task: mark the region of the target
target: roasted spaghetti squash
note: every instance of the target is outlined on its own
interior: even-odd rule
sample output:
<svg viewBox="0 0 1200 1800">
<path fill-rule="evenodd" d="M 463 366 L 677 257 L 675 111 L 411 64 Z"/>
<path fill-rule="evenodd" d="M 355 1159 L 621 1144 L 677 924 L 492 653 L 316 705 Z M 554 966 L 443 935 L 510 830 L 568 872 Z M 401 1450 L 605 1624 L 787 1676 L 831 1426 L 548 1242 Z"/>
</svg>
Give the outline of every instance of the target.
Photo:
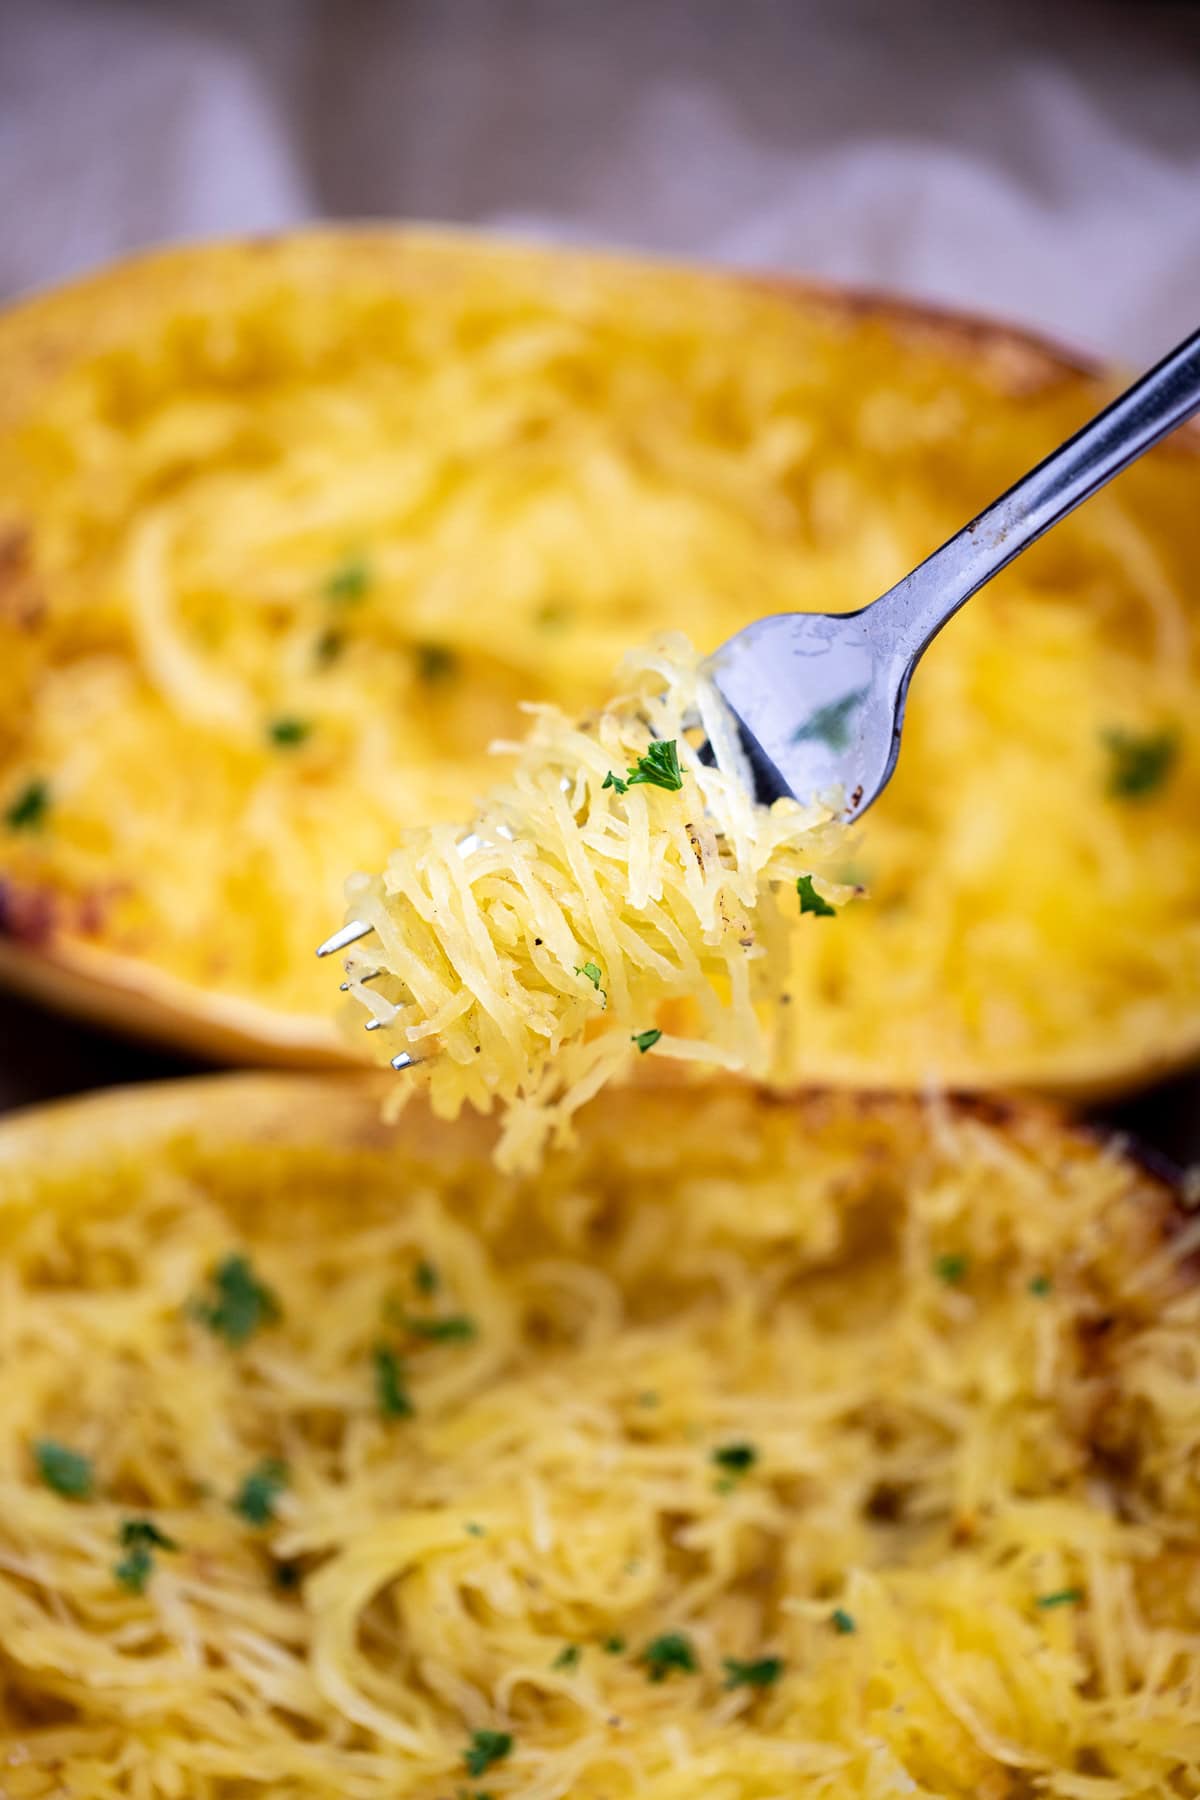
<svg viewBox="0 0 1200 1800">
<path fill-rule="evenodd" d="M 498 1102 L 507 1107 L 498 1153 L 502 1165 L 534 1167 L 548 1138 L 562 1140 L 578 1107 L 644 1056 L 768 1077 L 787 1059 L 789 1010 L 780 1001 L 788 983 L 793 914 L 835 915 L 837 909 L 813 881 L 814 865 L 837 854 L 842 835 L 831 810 L 786 799 L 760 805 L 734 720 L 685 638 L 675 636 L 624 660 L 625 693 L 578 722 L 551 707 L 540 707 L 509 779 L 484 799 L 467 829 L 447 824 L 407 830 L 382 871 L 350 878 L 346 891 L 356 937 L 342 985 L 365 1012 L 384 1060 L 411 1073 L 398 1093 L 427 1082 L 436 1114 L 453 1118 L 465 1101 L 486 1112 Z M 669 1009 L 683 1030 L 662 1030 Z"/>
<path fill-rule="evenodd" d="M 497 1174 L 478 1119 L 443 1128 L 411 1110 L 399 1135 L 383 1128 L 371 1078 L 241 1076 L 71 1102 L 0 1127 L 0 1778 L 8 1800 L 72 1794 L 95 1800 L 398 1800 L 487 1793 L 499 1800 L 763 1800 L 772 1795 L 1102 1800 L 1200 1795 L 1200 1529 L 1197 1226 L 1139 1166 L 1037 1113 L 842 1097 L 783 1103 L 734 1086 L 602 1096 L 583 1116 L 579 1144 L 530 1183 Z"/>
<path fill-rule="evenodd" d="M 399 825 L 465 818 L 496 775 L 483 754 L 493 736 L 514 736 L 518 700 L 552 701 L 573 712 L 599 702 L 626 647 L 678 627 L 704 652 L 764 611 L 863 605 L 1096 407 L 1102 385 L 1014 335 L 721 276 L 426 234 L 348 234 L 168 252 L 17 307 L 0 324 L 0 959 L 7 977 L 106 1018 L 227 1052 L 297 1060 L 338 1053 L 313 947 L 338 919 L 344 874 L 381 867 Z M 790 1074 L 914 1084 L 941 1073 L 972 1084 L 1119 1085 L 1190 1056 L 1200 1037 L 1200 758 L 1196 744 L 1195 456 L 1176 446 L 1124 477 L 965 609 L 919 669 L 899 771 L 843 871 L 873 896 L 835 931 L 795 934 L 792 998 L 802 1020 Z"/>
</svg>

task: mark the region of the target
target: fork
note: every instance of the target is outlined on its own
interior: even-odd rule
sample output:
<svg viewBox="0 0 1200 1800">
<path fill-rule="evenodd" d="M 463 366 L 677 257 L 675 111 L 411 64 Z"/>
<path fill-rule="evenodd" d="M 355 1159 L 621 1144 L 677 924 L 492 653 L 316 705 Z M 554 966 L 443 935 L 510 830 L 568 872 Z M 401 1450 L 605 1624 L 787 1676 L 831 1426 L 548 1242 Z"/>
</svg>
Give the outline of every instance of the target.
<svg viewBox="0 0 1200 1800">
<path fill-rule="evenodd" d="M 708 660 L 707 671 L 737 720 L 761 802 L 789 795 L 803 801 L 840 792 L 845 819 L 857 818 L 882 793 L 896 765 L 909 685 L 916 663 L 941 629 L 969 599 L 1034 541 L 1200 408 L 1200 331 L 1193 334 L 1029 473 L 881 597 L 856 612 L 779 614 L 756 621 L 736 634 Z"/>
<path fill-rule="evenodd" d="M 895 768 L 909 683 L 917 662 L 934 637 L 967 600 L 1034 541 L 1200 408 L 1200 337 L 1199 330 L 880 598 L 854 613 L 772 615 L 745 627 L 708 659 L 707 671 L 735 718 L 761 803 L 788 796 L 803 800 L 838 793 L 846 820 L 858 817 L 879 796 Z M 347 949 L 374 929 L 356 918 L 331 935 L 316 951 L 321 958 Z M 421 1060 L 403 1052 L 391 1060 L 398 1071 Z"/>
</svg>

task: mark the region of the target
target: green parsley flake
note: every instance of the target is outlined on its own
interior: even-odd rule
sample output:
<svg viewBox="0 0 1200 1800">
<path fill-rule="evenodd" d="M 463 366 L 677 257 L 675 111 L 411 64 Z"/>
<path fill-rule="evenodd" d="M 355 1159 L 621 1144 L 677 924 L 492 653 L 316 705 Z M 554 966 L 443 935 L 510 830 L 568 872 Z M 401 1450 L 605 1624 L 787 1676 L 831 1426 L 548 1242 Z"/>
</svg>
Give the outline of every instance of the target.
<svg viewBox="0 0 1200 1800">
<path fill-rule="evenodd" d="M 784 1661 L 776 1656 L 768 1656 L 745 1662 L 734 1658 L 723 1658 L 723 1666 L 726 1674 L 725 1687 L 730 1690 L 742 1686 L 762 1688 L 774 1685 L 784 1670 Z"/>
<path fill-rule="evenodd" d="M 179 1545 L 147 1518 L 125 1520 L 120 1528 L 119 1541 L 127 1553 L 114 1566 L 114 1575 L 120 1583 L 136 1594 L 142 1594 L 154 1569 L 154 1552 L 156 1548 L 174 1552 L 179 1551 Z"/>
<path fill-rule="evenodd" d="M 274 1292 L 258 1279 L 249 1260 L 239 1253 L 232 1253 L 218 1264 L 211 1278 L 215 1299 L 194 1302 L 193 1314 L 215 1334 L 224 1337 L 232 1346 L 239 1347 L 260 1329 L 279 1319 L 281 1310 Z"/>
<path fill-rule="evenodd" d="M 113 1567 L 113 1573 L 118 1582 L 135 1594 L 142 1594 L 154 1569 L 154 1561 L 152 1551 L 144 1545 L 138 1544 L 131 1548 Z"/>
<path fill-rule="evenodd" d="M 29 781 L 15 796 L 5 811 L 4 818 L 6 826 L 13 831 L 40 829 L 44 823 L 50 806 L 50 786 L 44 779 L 34 778 Z"/>
<path fill-rule="evenodd" d="M 415 1266 L 413 1280 L 415 1289 L 423 1295 L 430 1296 L 439 1289 L 439 1274 L 435 1265 L 422 1257 Z"/>
<path fill-rule="evenodd" d="M 606 990 L 601 986 L 602 970 L 596 963 L 590 961 L 581 966 L 576 966 L 575 973 L 587 979 L 594 987 L 602 1002 L 606 1003 Z"/>
<path fill-rule="evenodd" d="M 631 1040 L 637 1047 L 640 1053 L 644 1055 L 659 1042 L 663 1034 L 659 1028 L 651 1028 L 632 1035 Z"/>
<path fill-rule="evenodd" d="M 432 1342 L 464 1342 L 476 1338 L 478 1328 L 474 1319 L 468 1315 L 460 1314 L 434 1318 L 425 1318 L 402 1313 L 402 1323 L 411 1335 Z"/>
<path fill-rule="evenodd" d="M 464 1528 L 467 1534 L 475 1538 L 482 1538 L 486 1536 L 486 1530 L 483 1525 L 475 1521 L 468 1521 Z"/>
<path fill-rule="evenodd" d="M 1032 1278 L 1028 1285 L 1030 1294 L 1043 1299 L 1052 1292 L 1053 1283 L 1050 1277 L 1042 1272 Z"/>
<path fill-rule="evenodd" d="M 431 642 L 414 645 L 418 678 L 426 685 L 433 686 L 448 680 L 458 671 L 458 658 L 455 652 L 447 646 L 438 643 Z"/>
<path fill-rule="evenodd" d="M 718 1447 L 711 1452 L 711 1462 L 731 1474 L 744 1474 L 754 1467 L 758 1459 L 758 1449 L 751 1443 L 738 1441 Z"/>
<path fill-rule="evenodd" d="M 969 1269 L 969 1260 L 965 1254 L 957 1252 L 950 1252 L 936 1256 L 932 1269 L 939 1280 L 949 1286 L 959 1285 L 964 1279 Z"/>
<path fill-rule="evenodd" d="M 1041 1610 L 1049 1610 L 1064 1606 L 1078 1604 L 1084 1600 L 1084 1591 L 1076 1587 L 1068 1587 L 1037 1596 L 1034 1603 Z"/>
<path fill-rule="evenodd" d="M 1173 768 L 1179 751 L 1179 737 L 1172 729 L 1141 735 L 1114 728 L 1102 733 L 1102 741 L 1110 757 L 1107 786 L 1109 796 L 1124 799 L 1142 799 L 1164 785 Z"/>
<path fill-rule="evenodd" d="M 857 1628 L 855 1619 L 849 1612 L 838 1606 L 831 1615 L 831 1622 L 839 1635 L 850 1635 L 855 1633 Z"/>
<path fill-rule="evenodd" d="M 613 1635 L 604 1640 L 603 1649 L 606 1654 L 615 1656 L 623 1654 L 627 1647 L 625 1637 L 618 1635 Z"/>
<path fill-rule="evenodd" d="M 287 1485 L 289 1477 L 286 1465 L 278 1459 L 263 1459 L 244 1479 L 233 1502 L 233 1509 L 255 1527 L 264 1527 L 273 1520 L 276 1500 Z"/>
<path fill-rule="evenodd" d="M 567 1644 L 559 1652 L 551 1664 L 552 1669 L 569 1671 L 577 1667 L 580 1661 L 582 1653 L 581 1647 L 576 1644 Z"/>
<path fill-rule="evenodd" d="M 118 1539 L 123 1547 L 144 1546 L 177 1552 L 180 1546 L 149 1519 L 143 1518 L 126 1519 L 121 1526 Z"/>
<path fill-rule="evenodd" d="M 678 757 L 676 740 L 655 740 L 649 747 L 646 753 L 627 769 L 626 786 L 642 784 L 654 785 L 670 791 L 682 790 L 683 783 Z"/>
<path fill-rule="evenodd" d="M 628 783 L 615 775 L 610 769 L 601 785 L 601 790 L 612 788 L 619 795 L 625 794 L 628 790 Z"/>
<path fill-rule="evenodd" d="M 279 747 L 291 748 L 302 744 L 310 735 L 312 728 L 310 723 L 294 716 L 287 715 L 276 718 L 268 725 L 268 735 L 272 743 Z"/>
<path fill-rule="evenodd" d="M 335 603 L 344 605 L 353 604 L 364 598 L 371 584 L 370 572 L 362 555 L 350 555 L 335 567 L 326 579 L 323 590 L 325 598 Z"/>
<path fill-rule="evenodd" d="M 689 1638 L 682 1633 L 667 1633 L 651 1641 L 642 1653 L 639 1660 L 646 1666 L 651 1682 L 658 1683 L 666 1679 L 671 1672 L 696 1673 L 697 1665 L 694 1649 Z"/>
<path fill-rule="evenodd" d="M 823 898 L 815 889 L 811 875 L 802 875 L 797 880 L 796 886 L 800 901 L 800 915 L 809 914 L 819 917 L 829 917 L 836 916 L 836 908 Z"/>
<path fill-rule="evenodd" d="M 488 1730 L 476 1730 L 472 1735 L 470 1744 L 463 1757 L 468 1774 L 474 1777 L 480 1776 L 489 1768 L 507 1758 L 513 1747 L 512 1734 Z"/>
<path fill-rule="evenodd" d="M 405 1384 L 404 1366 L 401 1360 L 387 1344 L 379 1343 L 374 1346 L 373 1355 L 376 1400 L 381 1417 L 392 1419 L 413 1417 L 414 1407 Z"/>
<path fill-rule="evenodd" d="M 75 1500 L 83 1500 L 91 1497 L 94 1485 L 93 1467 L 89 1458 L 53 1440 L 42 1439 L 36 1441 L 33 1447 L 38 1474 L 43 1483 L 64 1498 Z"/>
<path fill-rule="evenodd" d="M 831 751 L 839 752 L 847 748 L 850 741 L 849 718 L 868 692 L 867 688 L 860 688 L 816 710 L 793 734 L 792 742 L 817 741 L 824 742 Z"/>
</svg>

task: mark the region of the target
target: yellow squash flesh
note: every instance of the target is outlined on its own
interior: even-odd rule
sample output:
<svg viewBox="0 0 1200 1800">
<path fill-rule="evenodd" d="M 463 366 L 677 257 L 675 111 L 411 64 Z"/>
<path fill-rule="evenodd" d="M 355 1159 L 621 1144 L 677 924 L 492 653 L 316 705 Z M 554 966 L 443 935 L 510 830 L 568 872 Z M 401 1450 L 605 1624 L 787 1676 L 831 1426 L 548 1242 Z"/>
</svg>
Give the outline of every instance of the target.
<svg viewBox="0 0 1200 1800">
<path fill-rule="evenodd" d="M 0 976 L 65 1008 L 222 1056 L 299 1064 L 337 1060 L 334 983 L 311 949 L 341 918 L 344 875 L 381 866 L 401 824 L 465 816 L 495 774 L 487 743 L 517 731 L 523 698 L 585 707 L 605 697 L 624 648 L 674 626 L 708 649 L 757 614 L 791 608 L 852 609 L 880 592 L 1096 407 L 1104 386 L 1039 345 L 999 329 L 728 276 L 407 232 L 330 234 L 167 252 L 13 309 L 0 329 Z M 873 896 L 834 923 L 805 919 L 795 934 L 791 1078 L 913 1086 L 930 1079 L 1077 1092 L 1122 1088 L 1190 1059 L 1200 1042 L 1200 753 L 1196 740 L 1198 610 L 1192 536 L 1200 462 L 1182 446 L 1155 455 L 1025 558 L 955 620 L 918 672 L 898 776 L 845 858 Z M 1172 746 L 1166 774 L 1142 796 L 1113 796 L 1111 732 Z"/>
<path fill-rule="evenodd" d="M 679 1800 L 701 1792 L 748 1800 L 801 1790 L 815 1800 L 1084 1793 L 1200 1794 L 1199 1635 L 1195 1234 L 1163 1183 L 1042 1111 L 849 1097 L 780 1100 L 732 1086 L 603 1096 L 583 1117 L 578 1146 L 528 1182 L 497 1174 L 486 1124 L 435 1125 L 418 1107 L 389 1132 L 373 1077 L 237 1076 L 110 1094 L 47 1108 L 0 1126 L 0 1763 L 7 1800 L 78 1794 L 97 1800 L 413 1800 L 485 1787 L 498 1800 Z"/>
</svg>

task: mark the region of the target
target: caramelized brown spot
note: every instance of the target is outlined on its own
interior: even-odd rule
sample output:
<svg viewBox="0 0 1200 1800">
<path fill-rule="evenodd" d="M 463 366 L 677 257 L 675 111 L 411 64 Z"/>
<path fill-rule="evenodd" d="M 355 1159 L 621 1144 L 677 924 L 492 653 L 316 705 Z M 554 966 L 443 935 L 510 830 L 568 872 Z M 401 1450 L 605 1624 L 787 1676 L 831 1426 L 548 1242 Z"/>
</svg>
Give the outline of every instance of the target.
<svg viewBox="0 0 1200 1800">
<path fill-rule="evenodd" d="M 11 526 L 0 532 L 0 621 L 27 633 L 36 630 L 46 616 L 46 604 L 33 575 L 30 532 L 23 526 Z"/>
<path fill-rule="evenodd" d="M 55 895 L 47 888 L 23 888 L 6 881 L 0 881 L 0 934 L 34 947 L 43 947 L 54 939 L 57 923 L 57 907 Z"/>
</svg>

